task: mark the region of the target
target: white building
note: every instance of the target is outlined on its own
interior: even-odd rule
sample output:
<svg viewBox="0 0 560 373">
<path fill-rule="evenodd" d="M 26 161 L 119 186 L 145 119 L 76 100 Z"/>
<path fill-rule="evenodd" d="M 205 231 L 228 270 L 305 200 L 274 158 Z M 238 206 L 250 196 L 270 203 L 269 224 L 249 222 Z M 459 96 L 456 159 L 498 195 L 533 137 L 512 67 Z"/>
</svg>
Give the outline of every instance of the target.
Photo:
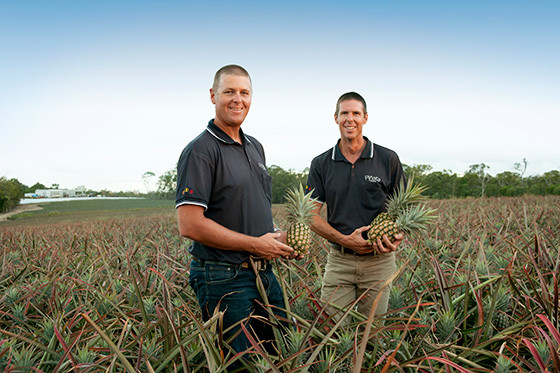
<svg viewBox="0 0 560 373">
<path fill-rule="evenodd" d="M 55 198 L 70 197 L 74 197 L 76 194 L 75 190 L 57 189 L 36 189 L 35 194 L 40 198 Z"/>
</svg>

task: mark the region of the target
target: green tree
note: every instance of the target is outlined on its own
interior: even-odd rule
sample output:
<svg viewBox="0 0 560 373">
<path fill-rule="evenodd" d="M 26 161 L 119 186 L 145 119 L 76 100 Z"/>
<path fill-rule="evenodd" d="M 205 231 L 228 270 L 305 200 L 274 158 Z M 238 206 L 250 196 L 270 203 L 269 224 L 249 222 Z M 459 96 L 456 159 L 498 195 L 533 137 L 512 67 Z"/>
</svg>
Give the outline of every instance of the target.
<svg viewBox="0 0 560 373">
<path fill-rule="evenodd" d="M 18 180 L 13 178 L 8 180 L 8 179 L 4 177 L 0 177 L 0 212 L 4 212 L 10 210 L 19 204 L 20 199 L 24 197 L 24 191 L 25 187 Z"/>
<path fill-rule="evenodd" d="M 505 171 L 498 174 L 488 183 L 488 187 L 489 191 L 488 195 L 495 196 L 511 196 L 518 195 L 521 182 L 520 174 L 513 172 L 509 171 Z"/>
<path fill-rule="evenodd" d="M 25 189 L 24 193 L 36 193 L 34 192 L 38 189 L 47 189 L 45 185 L 41 183 L 37 182 L 35 184 Z"/>
<path fill-rule="evenodd" d="M 443 172 L 439 171 L 433 172 L 428 174 L 424 176 L 423 180 L 423 184 L 429 188 L 425 194 L 433 198 L 441 199 L 442 198 L 450 198 L 456 196 L 457 190 L 458 178 L 457 174 L 453 173 L 449 170 L 443 170 Z"/>
<path fill-rule="evenodd" d="M 158 197 L 168 199 L 174 199 L 176 194 L 177 182 L 177 173 L 176 169 L 172 169 L 159 176 L 158 185 L 158 189 L 157 191 Z"/>
<path fill-rule="evenodd" d="M 546 174 L 537 176 L 533 176 L 526 178 L 527 190 L 528 193 L 538 195 L 550 195 L 559 194 L 560 188 L 560 171 L 555 170 L 544 173 Z"/>
<path fill-rule="evenodd" d="M 520 175 L 520 179 L 523 180 L 524 175 L 527 169 L 528 163 L 526 159 L 527 158 L 523 158 L 523 164 L 522 164 L 519 162 L 514 163 L 514 168 L 518 173 Z"/>
<path fill-rule="evenodd" d="M 545 172 L 547 173 L 543 174 L 543 179 L 547 185 L 560 185 L 560 171 L 556 170 L 552 170 L 554 171 Z"/>
<path fill-rule="evenodd" d="M 305 185 L 307 180 L 308 170 L 307 168 L 300 172 L 295 171 L 291 169 L 287 170 L 282 169 L 280 166 L 272 165 L 268 168 L 268 172 L 272 179 L 272 203 L 276 204 L 279 203 L 283 203 L 287 189 L 301 184 Z"/>
<path fill-rule="evenodd" d="M 152 172 L 150 171 L 146 171 L 142 176 L 142 179 L 145 187 L 146 189 L 146 193 L 149 193 L 149 186 L 150 180 L 156 175 Z"/>
<path fill-rule="evenodd" d="M 479 164 L 470 165 L 469 170 L 465 173 L 464 178 L 466 182 L 465 185 L 468 186 L 468 194 L 473 196 L 477 195 L 484 197 L 485 193 L 486 184 L 489 178 L 488 172 L 487 174 L 485 170 L 491 168 L 483 163 Z M 472 193 L 476 189 L 475 185 L 479 186 L 480 193 Z"/>
<path fill-rule="evenodd" d="M 418 183 L 425 184 L 424 179 L 432 169 L 432 165 L 422 164 L 414 164 L 413 166 L 409 166 L 403 163 L 403 169 L 408 180 L 414 176 L 414 180 Z"/>
</svg>

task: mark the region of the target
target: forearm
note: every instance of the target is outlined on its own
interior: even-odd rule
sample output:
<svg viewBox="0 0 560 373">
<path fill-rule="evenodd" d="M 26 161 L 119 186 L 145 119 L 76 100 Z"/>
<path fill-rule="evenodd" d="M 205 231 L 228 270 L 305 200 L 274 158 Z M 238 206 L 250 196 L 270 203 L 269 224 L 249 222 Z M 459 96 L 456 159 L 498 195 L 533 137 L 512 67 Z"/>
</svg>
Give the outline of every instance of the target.
<svg viewBox="0 0 560 373">
<path fill-rule="evenodd" d="M 310 228 L 316 233 L 320 236 L 331 242 L 337 243 L 338 244 L 344 246 L 345 238 L 346 236 L 339 232 L 334 228 L 324 219 L 318 214 L 315 214 L 312 222 Z"/>
<path fill-rule="evenodd" d="M 278 240 L 282 234 L 269 232 L 259 237 L 253 237 L 233 231 L 204 216 L 204 211 L 202 207 L 194 205 L 182 205 L 177 210 L 180 234 L 204 245 L 223 250 L 244 251 L 256 256 L 261 257 L 268 260 L 280 257 L 290 258 L 295 250 Z"/>
<path fill-rule="evenodd" d="M 371 252 L 373 248 L 363 237 L 364 232 L 370 227 L 366 226 L 360 227 L 354 230 L 351 234 L 347 235 L 340 232 L 333 227 L 320 215 L 321 205 L 317 204 L 314 213 L 314 217 L 311 225 L 311 229 L 320 236 L 343 247 L 351 249 L 362 254 Z"/>
<path fill-rule="evenodd" d="M 223 250 L 242 251 L 246 251 L 254 253 L 255 249 L 255 241 L 257 238 L 253 237 L 233 231 L 219 224 L 212 220 L 205 217 L 199 217 L 180 228 L 181 235 L 198 242 L 204 245 Z"/>
</svg>

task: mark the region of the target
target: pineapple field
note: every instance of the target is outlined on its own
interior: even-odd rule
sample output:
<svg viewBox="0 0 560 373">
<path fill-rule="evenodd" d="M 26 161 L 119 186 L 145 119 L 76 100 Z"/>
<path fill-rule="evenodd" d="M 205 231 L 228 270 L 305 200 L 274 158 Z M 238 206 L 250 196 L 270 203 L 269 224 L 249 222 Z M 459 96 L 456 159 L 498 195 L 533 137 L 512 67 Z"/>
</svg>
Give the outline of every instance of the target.
<svg viewBox="0 0 560 373">
<path fill-rule="evenodd" d="M 202 324 L 196 299 L 188 284 L 189 262 L 188 241 L 179 236 L 174 208 L 146 214 L 141 209 L 121 215 L 85 214 L 87 218 L 67 219 L 61 222 L 35 220 L 31 223 L 13 221 L 0 224 L 0 372 L 228 372 L 241 361 L 253 372 L 560 372 L 560 344 L 558 271 L 560 263 L 560 196 L 526 196 L 474 199 L 427 200 L 427 207 L 436 210 L 436 217 L 426 230 L 406 236 L 397 255 L 399 269 L 390 288 L 389 311 L 381 317 L 359 314 L 350 308 L 340 310 L 354 321 L 349 325 L 337 322 L 327 314 L 319 293 L 328 247 L 325 241 L 312 233 L 309 251 L 302 261 L 277 260 L 274 265 L 286 297 L 288 315 L 287 328 L 277 329 L 276 354 L 267 353 L 258 342 L 244 356 L 228 353 L 222 331 L 217 328 L 220 313 Z M 286 212 L 283 205 L 273 205 L 276 223 L 287 230 Z"/>
</svg>

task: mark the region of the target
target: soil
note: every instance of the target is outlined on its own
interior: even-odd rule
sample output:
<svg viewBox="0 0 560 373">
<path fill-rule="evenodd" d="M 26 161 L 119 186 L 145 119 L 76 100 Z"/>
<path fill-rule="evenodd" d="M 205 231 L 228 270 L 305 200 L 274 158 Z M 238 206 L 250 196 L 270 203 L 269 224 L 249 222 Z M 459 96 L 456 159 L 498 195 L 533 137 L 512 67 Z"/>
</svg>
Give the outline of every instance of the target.
<svg viewBox="0 0 560 373">
<path fill-rule="evenodd" d="M 37 205 L 39 204 L 26 204 L 24 205 L 19 205 L 17 206 L 12 210 L 8 212 L 0 214 L 0 221 L 6 221 L 8 217 L 24 212 L 29 211 L 33 211 L 40 210 L 43 208 Z"/>
</svg>

